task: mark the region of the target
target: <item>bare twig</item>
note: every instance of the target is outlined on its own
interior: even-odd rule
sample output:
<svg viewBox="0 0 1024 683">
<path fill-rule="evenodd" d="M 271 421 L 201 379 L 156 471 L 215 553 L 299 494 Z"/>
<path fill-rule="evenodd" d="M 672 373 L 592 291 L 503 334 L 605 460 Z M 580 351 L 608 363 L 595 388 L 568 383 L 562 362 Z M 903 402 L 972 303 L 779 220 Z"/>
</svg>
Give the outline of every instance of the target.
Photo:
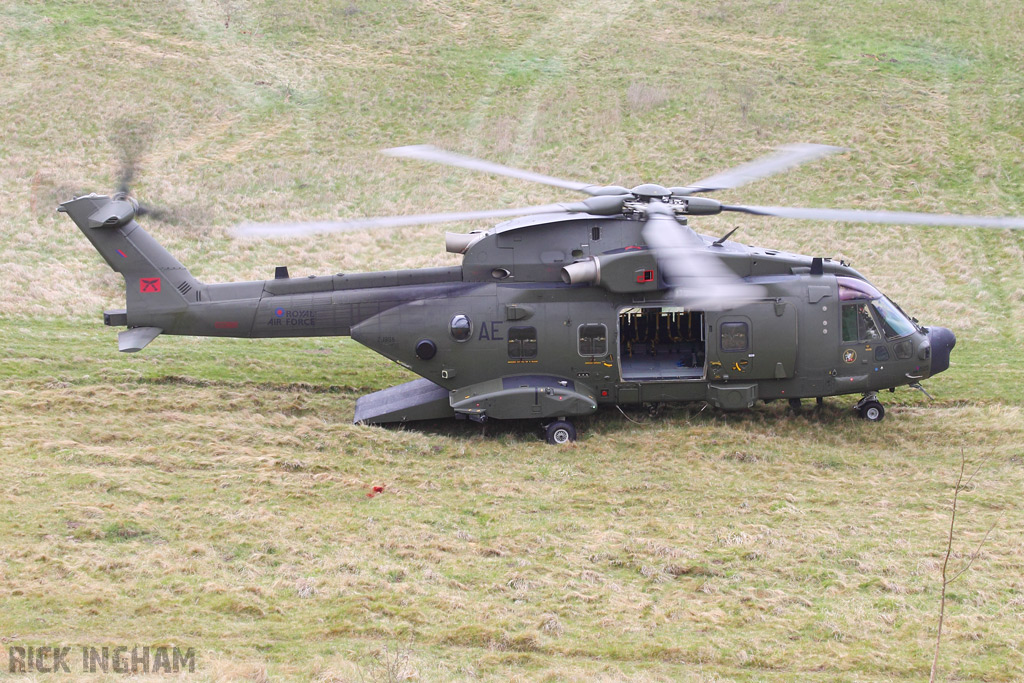
<svg viewBox="0 0 1024 683">
<path fill-rule="evenodd" d="M 989 528 L 973 553 L 969 557 L 969 559 L 965 566 L 952 577 L 948 580 L 947 585 L 952 583 L 971 567 L 973 561 L 979 556 L 982 545 L 983 545 L 991 532 L 995 527 L 999 520 L 998 518 Z"/>
<path fill-rule="evenodd" d="M 942 586 L 940 604 L 940 610 L 937 635 L 932 666 L 930 674 L 929 683 L 934 683 L 937 671 L 943 625 L 947 583 L 947 569 L 952 546 L 958 496 L 966 464 L 965 454 L 961 449 L 961 466 L 957 482 L 955 487 L 951 518 L 947 542 L 947 548 L 942 568 Z"/>
<path fill-rule="evenodd" d="M 989 456 L 984 456 L 965 483 L 963 478 L 966 467 L 966 458 L 963 448 L 961 448 L 961 466 L 955 487 L 952 508 L 950 524 L 947 540 L 947 548 L 942 567 L 942 586 L 940 604 L 940 610 L 934 655 L 929 679 L 929 683 L 934 683 L 937 673 L 944 617 L 947 587 L 968 570 L 980 553 L 982 547 L 999 520 L 993 522 L 964 566 L 948 579 L 948 566 L 951 555 L 959 492 L 969 486 Z"/>
</svg>

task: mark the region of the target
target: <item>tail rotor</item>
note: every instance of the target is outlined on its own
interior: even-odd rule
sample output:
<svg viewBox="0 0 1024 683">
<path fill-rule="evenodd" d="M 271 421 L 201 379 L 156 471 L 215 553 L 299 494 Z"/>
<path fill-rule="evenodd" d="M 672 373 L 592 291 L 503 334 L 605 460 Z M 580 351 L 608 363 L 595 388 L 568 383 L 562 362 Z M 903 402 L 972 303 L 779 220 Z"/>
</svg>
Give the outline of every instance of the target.
<svg viewBox="0 0 1024 683">
<path fill-rule="evenodd" d="M 131 193 L 131 187 L 138 174 L 141 159 L 152 144 L 152 127 L 149 122 L 123 117 L 114 122 L 113 127 L 108 136 L 110 143 L 118 152 L 120 163 L 117 188 L 112 200 L 128 200 L 134 207 L 134 217 L 146 216 L 155 220 L 171 223 L 175 222 L 176 216 L 174 211 L 141 203 Z"/>
</svg>

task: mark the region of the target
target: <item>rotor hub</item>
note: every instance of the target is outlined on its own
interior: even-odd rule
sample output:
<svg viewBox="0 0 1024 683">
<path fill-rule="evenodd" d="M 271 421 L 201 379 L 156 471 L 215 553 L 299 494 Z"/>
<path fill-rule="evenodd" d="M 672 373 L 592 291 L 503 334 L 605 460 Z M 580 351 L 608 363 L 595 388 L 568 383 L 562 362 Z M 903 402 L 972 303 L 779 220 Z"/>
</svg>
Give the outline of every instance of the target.
<svg viewBox="0 0 1024 683">
<path fill-rule="evenodd" d="M 671 197 L 671 193 L 666 187 L 652 183 L 645 183 L 637 186 L 631 189 L 630 193 L 639 200 L 647 203 L 653 199 L 658 199 L 664 201 Z"/>
</svg>

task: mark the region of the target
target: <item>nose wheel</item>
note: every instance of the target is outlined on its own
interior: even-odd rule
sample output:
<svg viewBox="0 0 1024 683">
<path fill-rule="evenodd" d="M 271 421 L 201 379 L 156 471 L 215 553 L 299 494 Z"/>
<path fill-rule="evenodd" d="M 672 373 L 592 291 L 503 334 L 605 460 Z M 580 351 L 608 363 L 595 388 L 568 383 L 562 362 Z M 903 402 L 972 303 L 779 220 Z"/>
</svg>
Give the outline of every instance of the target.
<svg viewBox="0 0 1024 683">
<path fill-rule="evenodd" d="M 576 440 L 577 436 L 576 430 L 572 423 L 563 419 L 559 419 L 549 424 L 546 428 L 546 442 L 553 445 L 560 445 Z"/>
<path fill-rule="evenodd" d="M 864 396 L 856 405 L 855 408 L 861 418 L 871 422 L 879 422 L 885 417 L 885 411 L 883 405 L 877 400 L 877 394 L 872 393 Z"/>
</svg>

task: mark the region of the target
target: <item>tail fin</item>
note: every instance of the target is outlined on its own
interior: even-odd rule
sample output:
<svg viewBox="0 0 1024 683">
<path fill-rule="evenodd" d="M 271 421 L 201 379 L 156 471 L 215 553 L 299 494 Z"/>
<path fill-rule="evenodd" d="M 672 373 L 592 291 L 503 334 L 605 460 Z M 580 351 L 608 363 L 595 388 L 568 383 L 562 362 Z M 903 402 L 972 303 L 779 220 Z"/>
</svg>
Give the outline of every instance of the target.
<svg viewBox="0 0 1024 683">
<path fill-rule="evenodd" d="M 117 315 L 107 316 L 107 321 L 117 321 L 131 328 L 145 328 L 168 329 L 173 325 L 174 319 L 184 313 L 191 301 L 197 301 L 201 285 L 186 268 L 152 238 L 134 219 L 137 206 L 131 199 L 92 194 L 62 203 L 57 210 L 69 215 L 113 270 L 123 275 L 126 283 L 126 315 L 123 319 Z"/>
</svg>

